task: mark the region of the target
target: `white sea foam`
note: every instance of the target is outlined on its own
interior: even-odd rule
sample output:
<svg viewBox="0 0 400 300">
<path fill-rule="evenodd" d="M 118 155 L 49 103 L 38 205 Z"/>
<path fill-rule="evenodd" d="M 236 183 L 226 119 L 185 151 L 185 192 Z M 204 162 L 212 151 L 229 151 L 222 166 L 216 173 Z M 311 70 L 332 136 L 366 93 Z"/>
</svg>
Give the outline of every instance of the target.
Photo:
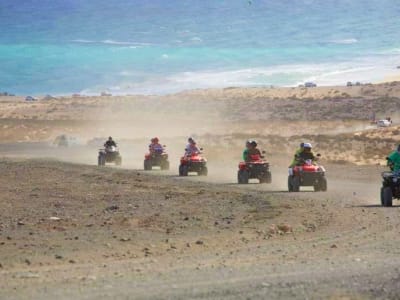
<svg viewBox="0 0 400 300">
<path fill-rule="evenodd" d="M 96 41 L 83 39 L 73 39 L 75 40 L 71 40 L 71 42 L 78 43 L 96 43 Z"/>
<path fill-rule="evenodd" d="M 290 64 L 258 68 L 249 68 L 225 70 L 208 70 L 185 72 L 181 72 L 169 75 L 145 74 L 141 73 L 141 78 L 148 78 L 138 82 L 135 81 L 135 71 L 124 71 L 119 74 L 122 82 L 118 83 L 118 88 L 105 86 L 101 87 L 97 87 L 86 91 L 92 93 L 98 93 L 104 90 L 109 90 L 114 94 L 162 94 L 179 92 L 185 90 L 204 88 L 245 87 L 256 86 L 296 86 L 304 83 L 308 81 L 313 81 L 319 86 L 326 86 L 345 85 L 348 81 L 355 82 L 380 82 L 389 76 L 399 75 L 399 71 L 395 67 L 397 62 L 400 61 L 400 55 L 396 56 L 384 57 L 381 56 L 367 57 L 358 59 L 354 58 L 348 61 L 314 64 Z"/>
<path fill-rule="evenodd" d="M 349 38 L 347 39 L 339 39 L 330 41 L 331 43 L 340 44 L 353 44 L 358 43 L 358 40 L 355 38 Z"/>
<path fill-rule="evenodd" d="M 200 43 L 204 41 L 199 37 L 192 37 L 190 40 L 193 42 Z"/>
<path fill-rule="evenodd" d="M 99 41 L 94 40 L 80 39 L 73 39 L 75 40 L 71 40 L 71 42 L 76 43 L 95 44 L 104 44 L 122 46 L 130 46 L 130 48 L 136 48 L 142 46 L 150 46 L 154 44 L 148 43 L 139 42 L 125 41 L 117 41 L 108 39 Z"/>
</svg>

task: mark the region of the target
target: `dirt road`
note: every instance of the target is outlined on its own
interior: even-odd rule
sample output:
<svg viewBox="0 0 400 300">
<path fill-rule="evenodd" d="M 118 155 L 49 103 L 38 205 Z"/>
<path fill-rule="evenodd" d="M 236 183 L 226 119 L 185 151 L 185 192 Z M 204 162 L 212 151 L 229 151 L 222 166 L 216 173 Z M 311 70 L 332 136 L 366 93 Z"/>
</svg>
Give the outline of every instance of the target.
<svg viewBox="0 0 400 300">
<path fill-rule="evenodd" d="M 400 106 L 400 83 L 371 86 L 306 89 L 302 88 L 266 89 L 260 88 L 196 91 L 162 97 L 150 96 L 60 98 L 56 100 L 27 103 L 21 98 L 0 98 L 0 256 L 0 299 L 322 299 L 400 299 L 400 227 L 398 202 L 392 209 L 379 206 L 380 174 L 385 155 L 395 147 L 400 135 L 398 111 Z M 327 169 L 328 193 L 305 191 L 299 193 L 287 193 L 287 166 L 296 146 L 309 140 L 322 155 L 322 162 Z M 241 186 L 236 184 L 237 166 L 244 143 L 249 138 L 256 138 L 271 163 L 273 183 L 269 185 L 252 184 Z M 209 162 L 209 177 L 177 177 L 177 168 L 187 137 L 193 135 L 204 148 Z M 171 171 L 146 173 L 141 170 L 149 138 L 157 135 L 166 144 L 171 161 Z M 97 168 L 97 149 L 110 134 L 120 143 L 123 167 Z M 372 113 L 378 118 L 393 116 L 394 127 L 382 129 L 369 124 Z M 56 148 L 52 143 L 62 133 L 78 142 L 69 148 Z"/>
<path fill-rule="evenodd" d="M 274 185 L 235 185 L 235 165 L 228 168 L 210 164 L 210 177 L 205 180 L 196 177 L 180 178 L 171 173 L 154 172 L 150 174 L 129 169 L 103 168 L 79 164 L 63 163 L 42 158 L 28 161 L 22 154 L 19 159 L 3 159 L 0 164 L 1 215 L 0 232 L 0 298 L 5 299 L 69 299 L 73 298 L 82 299 L 182 299 L 195 298 L 218 299 L 276 299 L 280 298 L 309 299 L 325 298 L 338 299 L 399 299 L 399 211 L 396 207 L 383 209 L 378 205 L 379 175 L 381 167 L 356 167 L 349 165 L 328 165 L 329 189 L 327 193 L 302 192 L 294 194 L 285 192 L 285 166 L 273 166 Z"/>
</svg>

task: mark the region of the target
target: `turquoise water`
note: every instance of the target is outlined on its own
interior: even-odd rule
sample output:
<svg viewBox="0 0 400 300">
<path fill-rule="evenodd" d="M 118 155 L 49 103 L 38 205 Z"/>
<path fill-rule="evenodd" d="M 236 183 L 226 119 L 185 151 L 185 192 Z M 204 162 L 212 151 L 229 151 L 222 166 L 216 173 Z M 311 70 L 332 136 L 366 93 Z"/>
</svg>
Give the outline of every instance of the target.
<svg viewBox="0 0 400 300">
<path fill-rule="evenodd" d="M 397 1 L 373 0 L 356 1 L 346 0 L 282 0 L 176 1 L 93 0 L 89 1 L 67 0 L 0 0 L 0 90 L 20 94 L 61 94 L 78 93 L 95 94 L 105 90 L 115 94 L 141 93 L 150 94 L 170 93 L 188 89 L 199 88 L 237 86 L 294 85 L 313 80 L 320 85 L 344 84 L 348 81 L 375 82 L 397 73 L 396 66 L 400 64 L 400 9 Z"/>
</svg>

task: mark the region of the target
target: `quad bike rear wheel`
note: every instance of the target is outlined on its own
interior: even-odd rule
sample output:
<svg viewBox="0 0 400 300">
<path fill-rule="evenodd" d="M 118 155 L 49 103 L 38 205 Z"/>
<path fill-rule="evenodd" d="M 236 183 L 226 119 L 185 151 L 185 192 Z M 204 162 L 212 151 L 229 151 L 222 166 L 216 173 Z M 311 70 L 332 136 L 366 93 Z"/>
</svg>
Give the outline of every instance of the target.
<svg viewBox="0 0 400 300">
<path fill-rule="evenodd" d="M 115 161 L 115 165 L 120 166 L 121 166 L 122 162 L 122 158 L 123 157 L 119 156 L 117 157 L 116 157 Z"/>
<path fill-rule="evenodd" d="M 381 190 L 381 202 L 382 206 L 386 207 L 390 207 L 392 206 L 392 202 L 393 198 L 392 189 L 389 187 L 382 187 Z"/>
<path fill-rule="evenodd" d="M 238 183 L 241 184 L 248 184 L 249 182 L 249 172 L 245 170 L 239 170 L 238 173 Z"/>
</svg>

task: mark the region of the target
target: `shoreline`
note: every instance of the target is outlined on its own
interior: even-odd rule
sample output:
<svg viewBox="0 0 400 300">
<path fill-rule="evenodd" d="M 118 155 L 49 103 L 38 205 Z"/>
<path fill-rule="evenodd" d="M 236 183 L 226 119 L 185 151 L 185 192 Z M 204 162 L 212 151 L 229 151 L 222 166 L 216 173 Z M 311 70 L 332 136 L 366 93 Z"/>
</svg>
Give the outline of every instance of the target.
<svg viewBox="0 0 400 300">
<path fill-rule="evenodd" d="M 361 95 L 366 88 L 377 88 L 375 96 L 383 96 L 388 94 L 383 91 L 378 91 L 382 89 L 385 90 L 388 85 L 392 87 L 400 86 L 400 75 L 397 76 L 388 76 L 384 81 L 375 83 L 361 83 L 358 85 L 353 84 L 352 86 L 341 85 L 319 86 L 315 87 L 293 86 L 230 86 L 218 88 L 203 88 L 183 90 L 175 93 L 155 94 L 127 94 L 97 93 L 91 93 L 87 94 L 83 93 L 59 94 L 40 94 L 30 95 L 14 94 L 0 91 L 0 99 L 8 98 L 11 99 L 23 98 L 31 96 L 38 100 L 50 100 L 62 99 L 85 98 L 148 98 L 166 98 L 197 95 L 202 96 L 205 94 L 217 94 L 253 93 L 261 93 L 273 98 L 296 98 L 300 99 L 307 98 L 321 98 L 325 97 L 340 98 L 339 95 L 331 95 L 336 92 L 347 93 L 349 97 L 366 96 L 368 95 Z"/>
</svg>

